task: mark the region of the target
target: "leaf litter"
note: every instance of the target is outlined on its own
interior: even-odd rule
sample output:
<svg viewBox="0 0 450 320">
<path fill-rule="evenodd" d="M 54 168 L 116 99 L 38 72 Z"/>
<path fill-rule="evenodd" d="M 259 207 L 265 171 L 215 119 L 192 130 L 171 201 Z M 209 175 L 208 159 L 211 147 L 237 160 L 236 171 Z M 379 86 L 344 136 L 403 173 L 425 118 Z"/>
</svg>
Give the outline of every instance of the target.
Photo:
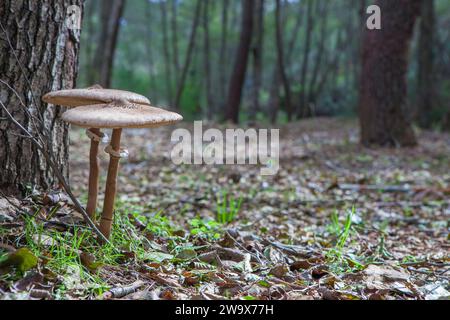
<svg viewBox="0 0 450 320">
<path fill-rule="evenodd" d="M 150 131 L 130 130 L 127 137 L 131 158 L 121 163 L 123 170 L 119 177 L 122 196 L 118 202 L 112 240 L 119 252 L 98 245 L 67 198 L 59 190 L 43 193 L 31 188 L 23 201 L 1 199 L 0 214 L 0 297 L 4 299 L 243 299 L 289 299 L 296 300 L 319 299 L 348 300 L 373 299 L 449 299 L 449 255 L 450 175 L 448 171 L 450 152 L 450 135 L 440 133 L 420 132 L 420 147 L 413 149 L 366 149 L 359 145 L 355 123 L 348 120 L 322 118 L 302 121 L 281 127 L 281 165 L 277 176 L 261 177 L 257 166 L 176 166 L 170 162 L 170 130 L 165 128 Z M 71 183 L 82 201 L 86 200 L 87 163 L 82 155 L 88 152 L 81 130 L 71 130 L 72 140 Z M 107 166 L 107 156 L 101 156 L 102 167 Z"/>
</svg>

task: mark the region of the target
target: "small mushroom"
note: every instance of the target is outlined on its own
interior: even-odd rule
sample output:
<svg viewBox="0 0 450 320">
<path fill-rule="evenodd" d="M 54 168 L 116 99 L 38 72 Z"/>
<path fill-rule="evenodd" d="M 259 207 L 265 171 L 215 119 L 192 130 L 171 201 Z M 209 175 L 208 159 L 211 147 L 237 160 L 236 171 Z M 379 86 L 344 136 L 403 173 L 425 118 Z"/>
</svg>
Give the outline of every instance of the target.
<svg viewBox="0 0 450 320">
<path fill-rule="evenodd" d="M 105 103 L 109 103 L 113 101 L 126 99 L 131 102 L 146 105 L 150 105 L 150 101 L 144 96 L 135 93 L 122 90 L 110 89 L 104 89 L 99 85 L 95 85 L 85 89 L 73 89 L 61 90 L 48 93 L 41 98 L 44 102 L 66 107 L 75 107 Z M 95 212 L 97 205 L 98 192 L 99 174 L 100 166 L 98 156 L 98 152 L 99 144 L 102 140 L 107 139 L 107 136 L 101 132 L 99 128 L 95 127 L 91 127 L 86 130 L 87 136 L 91 139 L 90 152 L 90 161 L 88 191 L 88 199 L 86 207 L 86 211 L 91 219 L 95 220 Z"/>
<path fill-rule="evenodd" d="M 178 114 L 161 109 L 120 99 L 107 104 L 103 104 L 83 106 L 71 109 L 65 112 L 62 116 L 63 120 L 74 125 L 86 128 L 106 128 L 113 129 L 110 144 L 105 148 L 105 152 L 109 153 L 110 157 L 110 161 L 108 169 L 103 210 L 99 228 L 106 238 L 109 238 L 113 219 L 114 204 L 117 186 L 117 176 L 120 158 L 127 155 L 127 151 L 120 148 L 122 129 L 129 128 L 146 128 L 167 125 L 180 121 L 183 118 Z"/>
</svg>

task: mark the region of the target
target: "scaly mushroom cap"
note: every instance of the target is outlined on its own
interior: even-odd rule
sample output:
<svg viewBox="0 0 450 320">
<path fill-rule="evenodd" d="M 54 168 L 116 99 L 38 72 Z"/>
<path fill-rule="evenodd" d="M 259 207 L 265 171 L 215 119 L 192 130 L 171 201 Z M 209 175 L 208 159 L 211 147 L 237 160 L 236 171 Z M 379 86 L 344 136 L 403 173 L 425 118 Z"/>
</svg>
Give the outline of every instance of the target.
<svg viewBox="0 0 450 320">
<path fill-rule="evenodd" d="M 151 105 L 149 99 L 144 96 L 135 93 L 122 90 L 110 89 L 104 89 L 99 86 L 94 86 L 86 89 L 72 89 L 56 91 L 45 94 L 42 98 L 44 102 L 67 107 L 74 107 L 92 105 L 104 103 L 109 103 L 116 100 L 126 100 L 134 103 L 146 105 Z"/>
<path fill-rule="evenodd" d="M 153 107 L 121 100 L 106 104 L 101 104 L 77 107 L 66 111 L 62 116 L 62 120 L 75 125 L 86 128 L 139 128 L 156 127 L 170 124 L 183 120 L 182 116 L 176 113 Z"/>
</svg>

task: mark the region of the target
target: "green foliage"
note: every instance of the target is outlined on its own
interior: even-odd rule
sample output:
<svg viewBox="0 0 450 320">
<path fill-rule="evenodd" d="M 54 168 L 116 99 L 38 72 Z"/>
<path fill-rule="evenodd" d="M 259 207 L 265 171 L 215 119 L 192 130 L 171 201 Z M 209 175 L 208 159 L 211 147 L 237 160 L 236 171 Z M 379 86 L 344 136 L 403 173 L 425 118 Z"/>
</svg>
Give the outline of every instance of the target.
<svg viewBox="0 0 450 320">
<path fill-rule="evenodd" d="M 205 221 L 204 219 L 196 218 L 191 220 L 190 219 L 189 223 L 191 227 L 190 232 L 192 235 L 207 239 L 216 240 L 220 238 L 221 234 L 221 225 L 217 222 L 213 220 L 211 220 Z"/>
<path fill-rule="evenodd" d="M 330 224 L 327 229 L 337 236 L 337 238 L 335 246 L 327 251 L 326 257 L 333 271 L 338 272 L 346 272 L 354 270 L 358 270 L 363 268 L 363 264 L 359 261 L 360 259 L 349 252 L 345 252 L 347 242 L 354 231 L 352 227 L 352 220 L 355 213 L 355 207 L 351 207 L 353 208 L 347 212 L 345 219 L 343 223 L 339 222 L 339 217 L 336 210 L 332 215 Z"/>
<path fill-rule="evenodd" d="M 37 266 L 38 262 L 38 258 L 27 248 L 20 248 L 15 251 L 10 253 L 7 255 L 0 257 L 0 268 L 4 268 L 11 267 L 15 268 L 22 273 L 23 273 Z"/>
<path fill-rule="evenodd" d="M 232 194 L 228 195 L 225 190 L 222 195 L 217 197 L 216 214 L 216 220 L 220 223 L 225 224 L 233 222 L 239 211 L 241 207 L 242 201 L 242 197 L 239 197 L 239 199 L 235 199 Z"/>
</svg>

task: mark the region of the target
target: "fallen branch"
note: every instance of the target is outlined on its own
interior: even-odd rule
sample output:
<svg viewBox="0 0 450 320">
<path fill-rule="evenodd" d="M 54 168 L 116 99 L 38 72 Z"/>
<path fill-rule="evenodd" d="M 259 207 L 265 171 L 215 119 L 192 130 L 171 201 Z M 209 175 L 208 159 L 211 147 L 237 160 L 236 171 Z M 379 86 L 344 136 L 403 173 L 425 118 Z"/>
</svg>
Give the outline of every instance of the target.
<svg viewBox="0 0 450 320">
<path fill-rule="evenodd" d="M 336 187 L 342 190 L 359 191 L 371 191 L 392 192 L 396 192 L 405 193 L 414 192 L 414 193 L 426 191 L 434 191 L 441 192 L 445 194 L 450 194 L 450 189 L 446 188 L 431 188 L 419 186 L 401 185 L 374 185 L 352 184 L 338 184 Z"/>
<path fill-rule="evenodd" d="M 130 285 L 126 286 L 119 287 L 115 287 L 104 293 L 103 296 L 104 299 L 108 299 L 121 298 L 135 292 L 145 284 L 143 281 L 139 280 L 134 283 Z"/>
</svg>

